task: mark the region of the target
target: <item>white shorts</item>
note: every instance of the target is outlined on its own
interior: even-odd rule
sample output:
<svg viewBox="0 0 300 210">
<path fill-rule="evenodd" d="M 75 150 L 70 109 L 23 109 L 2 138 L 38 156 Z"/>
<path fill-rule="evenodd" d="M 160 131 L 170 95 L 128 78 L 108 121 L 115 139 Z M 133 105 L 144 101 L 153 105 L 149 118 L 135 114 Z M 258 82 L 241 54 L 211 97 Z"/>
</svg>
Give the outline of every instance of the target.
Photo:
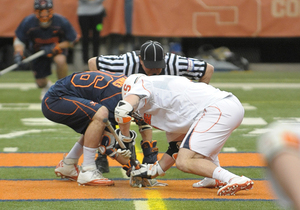
<svg viewBox="0 0 300 210">
<path fill-rule="evenodd" d="M 241 123 L 243 119 L 244 115 L 244 109 L 242 105 L 238 99 L 233 95 L 231 95 L 214 104 L 205 109 L 201 116 L 199 116 L 199 119 L 194 122 L 182 142 L 180 148 L 186 148 L 205 156 L 214 163 L 219 166 L 218 154 L 219 154 L 223 146 L 235 128 L 237 128 Z"/>
</svg>

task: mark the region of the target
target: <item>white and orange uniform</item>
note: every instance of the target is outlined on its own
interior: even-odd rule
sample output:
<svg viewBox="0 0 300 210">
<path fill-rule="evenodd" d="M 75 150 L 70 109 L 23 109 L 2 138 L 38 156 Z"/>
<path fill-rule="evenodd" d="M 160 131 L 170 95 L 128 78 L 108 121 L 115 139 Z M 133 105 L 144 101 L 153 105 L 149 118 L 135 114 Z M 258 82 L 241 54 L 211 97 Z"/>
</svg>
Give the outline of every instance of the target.
<svg viewBox="0 0 300 210">
<path fill-rule="evenodd" d="M 172 76 L 160 75 L 162 76 L 141 77 L 128 93 L 125 95 L 124 99 L 129 95 L 137 95 L 141 98 L 136 111 L 144 118 L 145 122 L 157 128 L 166 132 L 168 142 L 180 139 L 183 141 L 180 147 L 187 148 L 205 156 L 219 166 L 218 155 L 221 149 L 233 130 L 241 124 L 244 114 L 244 110 L 238 99 L 231 93 L 217 89 L 212 86 L 205 83 L 193 82 L 184 77 L 178 76 Z"/>
<path fill-rule="evenodd" d="M 262 155 L 267 164 L 266 170 L 265 170 L 267 179 L 269 180 L 272 188 L 278 198 L 279 204 L 285 209 L 300 209 L 300 204 L 299 200 L 300 196 L 300 180 L 299 182 L 300 167 L 299 163 L 300 159 L 300 123 L 296 123 L 291 121 L 286 121 L 286 123 L 280 122 L 274 122 L 267 127 L 267 132 L 259 137 L 257 142 L 257 146 L 258 150 Z"/>
</svg>

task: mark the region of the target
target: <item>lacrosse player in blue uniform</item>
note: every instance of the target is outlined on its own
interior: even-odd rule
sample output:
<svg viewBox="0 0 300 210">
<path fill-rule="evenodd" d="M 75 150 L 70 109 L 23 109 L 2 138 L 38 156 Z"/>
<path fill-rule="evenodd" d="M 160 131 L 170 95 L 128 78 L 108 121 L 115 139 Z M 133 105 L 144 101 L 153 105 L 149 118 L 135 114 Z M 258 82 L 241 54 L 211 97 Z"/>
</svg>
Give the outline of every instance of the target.
<svg viewBox="0 0 300 210">
<path fill-rule="evenodd" d="M 68 20 L 63 16 L 53 13 L 53 5 L 52 0 L 34 0 L 34 7 L 35 13 L 24 18 L 18 27 L 15 32 L 14 47 L 15 54 L 14 57 L 15 63 L 20 64 L 24 56 L 24 51 L 27 46 L 30 53 L 35 53 L 41 50 L 46 51 L 43 56 L 36 59 L 32 62 L 32 68 L 37 86 L 42 89 L 40 98 L 41 100 L 51 85 L 51 81 L 46 78 L 51 74 L 51 64 L 54 60 L 57 70 L 57 78 L 60 79 L 68 75 L 68 68 L 66 54 L 67 56 L 67 50 L 77 38 L 77 34 L 76 32 Z"/>
<path fill-rule="evenodd" d="M 127 163 L 131 155 L 130 150 L 116 149 L 115 139 L 111 133 L 107 131 L 102 119 L 108 118 L 113 126 L 117 124 L 114 118 L 114 109 L 118 102 L 122 99 L 121 90 L 122 85 L 126 78 L 123 74 L 114 73 L 103 71 L 87 71 L 89 72 L 75 73 L 57 81 L 54 85 L 50 87 L 42 102 L 42 111 L 45 117 L 54 122 L 66 125 L 82 135 L 67 155 L 60 161 L 55 170 L 56 175 L 63 178 L 67 178 L 71 180 L 77 180 L 78 183 L 84 185 L 114 185 L 113 181 L 104 178 L 102 174 L 96 167 L 95 158 L 96 151 L 98 150 L 103 154 L 105 154 L 118 161 L 123 165 Z M 131 137 L 121 139 L 131 142 L 136 138 L 136 133 L 132 130 Z M 79 158 L 83 153 L 83 162 L 80 172 L 77 165 Z"/>
</svg>

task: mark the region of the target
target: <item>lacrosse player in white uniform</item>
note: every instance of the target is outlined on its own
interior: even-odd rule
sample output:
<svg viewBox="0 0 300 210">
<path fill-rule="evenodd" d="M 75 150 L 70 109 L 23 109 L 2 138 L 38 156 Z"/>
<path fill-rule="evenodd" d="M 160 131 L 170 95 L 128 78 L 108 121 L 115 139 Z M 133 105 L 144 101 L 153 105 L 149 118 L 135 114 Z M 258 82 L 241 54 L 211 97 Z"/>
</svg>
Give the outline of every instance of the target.
<svg viewBox="0 0 300 210">
<path fill-rule="evenodd" d="M 285 209 L 300 209 L 300 181 L 299 177 L 300 171 L 300 124 L 293 124 L 273 123 L 268 127 L 270 130 L 258 139 L 258 148 L 259 152 L 261 152 L 267 163 L 266 174 L 270 181 L 272 185 L 272 187 L 279 199 L 279 204 Z"/>
<path fill-rule="evenodd" d="M 184 77 L 178 76 L 169 76 L 165 75 L 148 77 L 142 74 L 135 74 L 128 77 L 122 87 L 123 100 L 119 102 L 115 109 L 115 119 L 119 124 L 122 135 L 129 136 L 131 114 L 135 112 L 144 118 L 145 122 L 161 130 L 166 131 L 166 136 L 169 143 L 169 147 L 167 151 L 160 160 L 153 164 L 142 164 L 139 170 L 132 170 L 131 175 L 141 177 L 154 178 L 158 176 L 163 176 L 168 169 L 176 162 L 177 168 L 183 172 L 195 174 L 209 178 L 207 182 L 212 181 L 211 187 L 215 187 L 216 181 L 226 184 L 218 190 L 218 195 L 232 195 L 241 190 L 248 190 L 252 189 L 253 181 L 246 177 L 233 174 L 220 166 L 218 158 L 218 154 L 233 130 L 241 124 L 244 114 L 244 110 L 239 100 L 231 93 L 219 90 L 205 83 L 195 83 Z M 178 149 L 178 142 L 182 142 Z"/>
</svg>

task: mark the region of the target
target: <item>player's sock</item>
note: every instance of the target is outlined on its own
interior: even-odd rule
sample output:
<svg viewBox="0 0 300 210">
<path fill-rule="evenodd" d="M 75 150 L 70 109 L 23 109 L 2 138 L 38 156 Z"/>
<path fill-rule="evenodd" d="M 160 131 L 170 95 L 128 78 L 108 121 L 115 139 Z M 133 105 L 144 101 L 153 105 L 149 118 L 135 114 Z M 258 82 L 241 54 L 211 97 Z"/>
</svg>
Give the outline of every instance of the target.
<svg viewBox="0 0 300 210">
<path fill-rule="evenodd" d="M 214 170 L 212 178 L 228 183 L 230 179 L 235 178 L 233 177 L 238 177 L 238 176 L 221 167 L 218 167 Z"/>
<path fill-rule="evenodd" d="M 83 146 L 77 142 L 75 144 L 66 157 L 68 159 L 79 159 L 80 157 L 83 153 Z"/>
<path fill-rule="evenodd" d="M 82 165 L 82 167 L 87 166 L 95 165 L 95 169 L 96 168 L 95 159 L 95 155 L 97 151 L 97 148 L 91 148 L 83 146 L 83 151 L 84 157 Z"/>
</svg>

